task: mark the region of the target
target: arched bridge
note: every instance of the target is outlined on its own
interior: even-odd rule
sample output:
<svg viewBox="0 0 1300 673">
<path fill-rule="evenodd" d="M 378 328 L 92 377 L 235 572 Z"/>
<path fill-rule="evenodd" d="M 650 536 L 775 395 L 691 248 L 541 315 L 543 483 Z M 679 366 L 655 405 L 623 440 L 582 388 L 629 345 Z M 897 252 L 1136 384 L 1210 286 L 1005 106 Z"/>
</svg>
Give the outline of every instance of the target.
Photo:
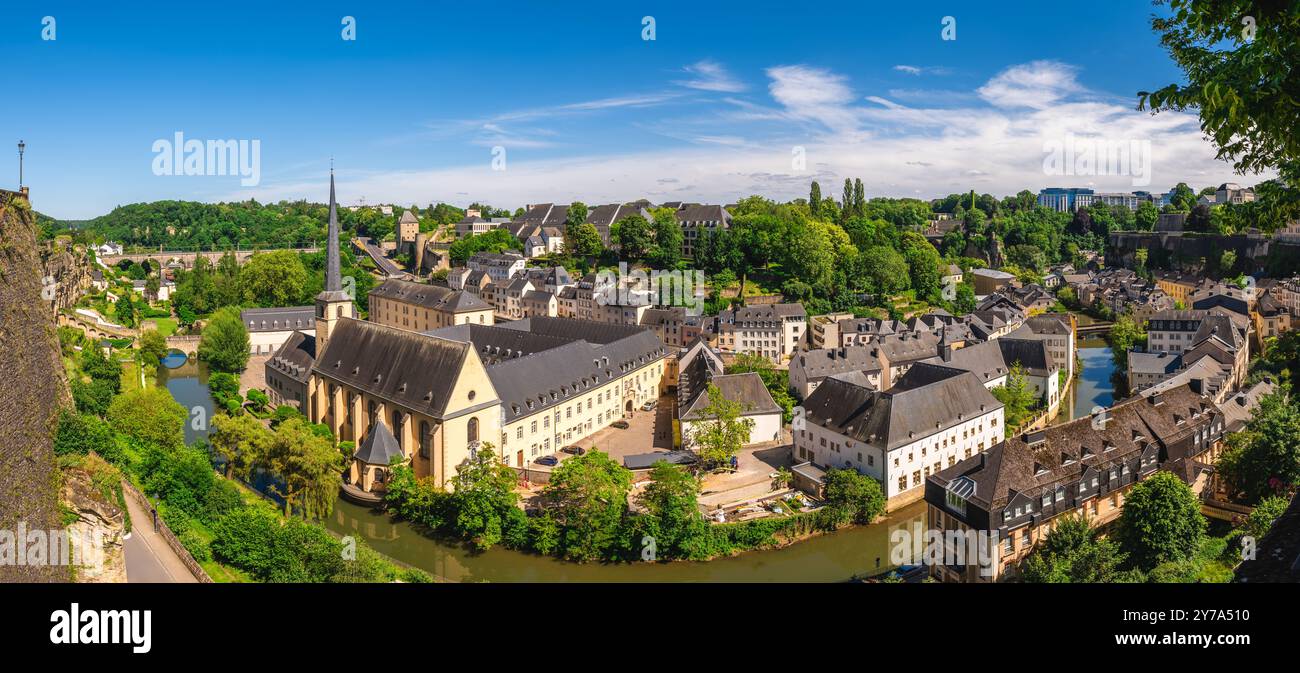
<svg viewBox="0 0 1300 673">
<path fill-rule="evenodd" d="M 296 248 L 240 249 L 201 251 L 163 250 L 135 253 L 126 253 L 115 255 L 101 255 L 97 258 L 106 265 L 113 266 L 124 260 L 140 263 L 147 260 L 164 266 L 173 262 L 177 262 L 187 269 L 192 268 L 198 256 L 203 255 L 213 266 L 228 252 L 233 253 L 238 263 L 242 265 L 254 254 L 282 250 L 287 250 L 298 253 L 317 253 L 321 248 L 315 245 Z"/>
</svg>

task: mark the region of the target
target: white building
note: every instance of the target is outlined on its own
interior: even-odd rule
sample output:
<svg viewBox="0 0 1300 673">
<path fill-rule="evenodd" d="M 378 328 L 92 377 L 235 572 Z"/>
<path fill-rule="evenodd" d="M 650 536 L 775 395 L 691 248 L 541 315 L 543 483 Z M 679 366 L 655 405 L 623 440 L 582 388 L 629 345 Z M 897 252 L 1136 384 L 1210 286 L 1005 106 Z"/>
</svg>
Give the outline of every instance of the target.
<svg viewBox="0 0 1300 673">
<path fill-rule="evenodd" d="M 931 363 L 917 363 L 888 391 L 877 391 L 841 377 L 827 378 L 803 404 L 804 417 L 797 417 L 794 438 L 794 462 L 808 461 L 822 468 L 853 468 L 878 480 L 892 507 L 922 497 L 925 478 L 987 449 L 1003 440 L 1004 408 L 971 372 Z"/>
</svg>

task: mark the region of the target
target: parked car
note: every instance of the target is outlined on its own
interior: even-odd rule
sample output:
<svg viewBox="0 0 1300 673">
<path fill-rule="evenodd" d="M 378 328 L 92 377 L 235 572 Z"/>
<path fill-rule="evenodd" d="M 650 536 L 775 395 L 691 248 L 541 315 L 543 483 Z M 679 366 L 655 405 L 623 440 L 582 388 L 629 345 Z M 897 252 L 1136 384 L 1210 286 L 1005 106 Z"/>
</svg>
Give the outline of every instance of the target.
<svg viewBox="0 0 1300 673">
<path fill-rule="evenodd" d="M 657 405 L 657 401 L 651 401 L 640 407 L 644 411 L 650 411 L 654 410 Z"/>
<path fill-rule="evenodd" d="M 579 456 L 584 455 L 586 451 L 583 447 L 575 445 L 566 446 L 561 449 L 563 452 Z"/>
<path fill-rule="evenodd" d="M 550 466 L 554 466 L 558 464 L 558 458 L 553 455 L 548 455 L 537 459 L 535 462 L 540 465 Z"/>
<path fill-rule="evenodd" d="M 619 420 L 612 423 L 611 424 L 612 427 L 620 429 L 627 429 L 631 426 L 625 420 Z"/>
</svg>

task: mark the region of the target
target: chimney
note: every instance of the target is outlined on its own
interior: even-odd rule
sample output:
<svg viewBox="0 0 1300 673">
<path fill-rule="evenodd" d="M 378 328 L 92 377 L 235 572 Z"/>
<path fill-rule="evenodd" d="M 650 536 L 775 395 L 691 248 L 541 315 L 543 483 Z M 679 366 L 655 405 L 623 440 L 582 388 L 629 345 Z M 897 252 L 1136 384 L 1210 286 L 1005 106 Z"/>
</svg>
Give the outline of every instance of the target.
<svg viewBox="0 0 1300 673">
<path fill-rule="evenodd" d="M 953 346 L 949 343 L 940 344 L 940 356 L 944 362 L 950 362 L 953 354 Z"/>
<path fill-rule="evenodd" d="M 1158 406 L 1163 403 L 1162 397 L 1162 393 L 1158 392 L 1155 392 L 1148 397 L 1148 400 L 1151 406 Z"/>
</svg>

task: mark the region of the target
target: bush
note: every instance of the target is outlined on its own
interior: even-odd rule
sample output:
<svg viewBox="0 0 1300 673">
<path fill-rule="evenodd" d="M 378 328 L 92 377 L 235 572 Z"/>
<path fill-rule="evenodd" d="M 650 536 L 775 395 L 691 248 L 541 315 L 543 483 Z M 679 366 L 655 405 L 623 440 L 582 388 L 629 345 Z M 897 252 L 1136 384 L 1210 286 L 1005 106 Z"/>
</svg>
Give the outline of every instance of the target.
<svg viewBox="0 0 1300 673">
<path fill-rule="evenodd" d="M 296 519 L 282 520 L 277 512 L 267 506 L 257 505 L 236 509 L 223 516 L 213 527 L 214 538 L 211 546 L 214 558 L 245 571 L 261 581 L 274 582 L 329 582 L 347 570 L 342 555 L 342 544 L 323 529 Z"/>
<path fill-rule="evenodd" d="M 212 553 L 209 543 L 204 540 L 202 536 L 192 529 L 177 535 L 180 542 L 199 563 L 207 562 L 212 560 Z"/>
</svg>

